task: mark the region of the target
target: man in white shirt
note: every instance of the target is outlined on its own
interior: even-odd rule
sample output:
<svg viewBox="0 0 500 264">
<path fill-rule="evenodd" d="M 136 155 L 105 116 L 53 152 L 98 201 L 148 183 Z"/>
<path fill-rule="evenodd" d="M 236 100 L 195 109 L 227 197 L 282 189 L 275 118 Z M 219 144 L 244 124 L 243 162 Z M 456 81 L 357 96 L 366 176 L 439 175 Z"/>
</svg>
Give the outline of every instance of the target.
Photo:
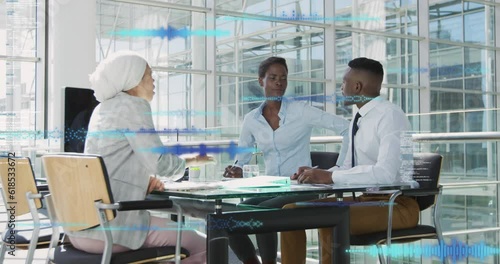
<svg viewBox="0 0 500 264">
<path fill-rule="evenodd" d="M 301 166 L 291 179 L 295 179 L 300 183 L 377 184 L 388 184 L 404 182 L 414 183 L 411 178 L 412 172 L 412 155 L 407 155 L 401 149 L 401 140 L 409 130 L 409 123 L 403 111 L 397 106 L 380 97 L 380 93 L 384 72 L 380 62 L 366 58 L 357 58 L 349 62 L 347 70 L 343 78 L 342 91 L 345 98 L 345 104 L 356 104 L 359 111 L 351 122 L 349 137 L 349 147 L 343 164 L 327 170 L 315 169 Z M 350 208 L 350 222 L 351 234 L 357 235 L 383 231 L 387 229 L 388 215 L 388 206 L 363 206 L 359 204 Z M 281 233 L 281 241 L 282 263 L 286 264 L 295 263 L 305 263 L 306 251 L 305 231 L 294 231 Z M 414 198 L 401 196 L 396 199 L 394 207 L 393 224 L 394 229 L 410 228 L 417 225 L 419 217 L 419 207 Z M 321 263 L 331 263 L 331 228 L 320 229 Z M 355 198 L 351 197 L 343 198 L 346 204 L 354 202 L 388 202 L 390 195 L 383 192 L 369 192 Z M 327 198 L 312 202 L 337 202 L 337 198 Z M 296 204 L 289 204 L 283 208 L 293 208 L 301 206 Z"/>
</svg>

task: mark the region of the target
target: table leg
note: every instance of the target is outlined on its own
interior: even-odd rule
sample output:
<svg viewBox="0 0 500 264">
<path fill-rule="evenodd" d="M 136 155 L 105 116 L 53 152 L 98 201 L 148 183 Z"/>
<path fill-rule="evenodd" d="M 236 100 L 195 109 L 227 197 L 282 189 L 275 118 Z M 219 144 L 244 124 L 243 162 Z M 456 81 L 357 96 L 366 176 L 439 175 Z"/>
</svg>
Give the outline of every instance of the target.
<svg viewBox="0 0 500 264">
<path fill-rule="evenodd" d="M 226 264 L 228 255 L 228 234 L 250 234 L 278 232 L 316 228 L 332 227 L 335 226 L 335 235 L 332 240 L 332 256 L 333 263 L 349 263 L 351 257 L 346 251 L 350 244 L 349 213 L 349 207 L 302 207 L 304 208 L 287 209 L 283 210 L 271 209 L 265 209 L 249 211 L 244 211 L 226 212 L 223 214 L 211 214 L 207 215 L 207 262 L 210 264 Z"/>
<path fill-rule="evenodd" d="M 207 215 L 207 223 L 206 228 L 207 240 L 207 264 L 228 264 L 228 235 L 226 231 L 221 227 L 225 224 L 216 219 L 211 215 Z"/>
<path fill-rule="evenodd" d="M 340 220 L 334 228 L 332 228 L 333 232 L 332 237 L 333 237 L 332 241 L 332 245 L 331 252 L 333 252 L 332 263 L 350 263 L 350 254 L 346 252 L 350 247 L 350 225 L 349 214 L 348 214 Z"/>
</svg>

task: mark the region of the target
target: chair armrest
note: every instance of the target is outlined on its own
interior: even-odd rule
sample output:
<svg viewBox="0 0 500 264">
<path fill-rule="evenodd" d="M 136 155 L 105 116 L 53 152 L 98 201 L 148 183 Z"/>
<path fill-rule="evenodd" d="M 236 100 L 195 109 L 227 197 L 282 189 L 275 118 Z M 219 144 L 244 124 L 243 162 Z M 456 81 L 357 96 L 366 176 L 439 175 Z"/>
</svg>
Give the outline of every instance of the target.
<svg viewBox="0 0 500 264">
<path fill-rule="evenodd" d="M 136 201 L 122 201 L 118 202 L 119 206 L 117 210 L 120 211 L 141 210 L 161 209 L 172 208 L 174 203 L 170 200 L 138 200 Z"/>
<path fill-rule="evenodd" d="M 402 195 L 409 196 L 422 196 L 435 195 L 439 194 L 440 190 L 439 188 L 427 188 L 425 189 L 415 189 L 401 190 L 402 194 Z"/>
<path fill-rule="evenodd" d="M 45 185 L 37 185 L 37 188 L 38 192 L 47 191 L 49 191 L 49 188 L 47 184 L 43 184 Z"/>
</svg>

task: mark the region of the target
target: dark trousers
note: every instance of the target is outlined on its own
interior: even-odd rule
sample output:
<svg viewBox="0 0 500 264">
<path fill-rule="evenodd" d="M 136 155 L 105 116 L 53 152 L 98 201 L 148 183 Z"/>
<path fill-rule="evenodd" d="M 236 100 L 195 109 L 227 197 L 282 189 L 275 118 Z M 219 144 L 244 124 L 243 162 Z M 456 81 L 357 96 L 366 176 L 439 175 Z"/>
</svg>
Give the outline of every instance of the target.
<svg viewBox="0 0 500 264">
<path fill-rule="evenodd" d="M 268 197 L 262 197 L 250 198 L 239 204 L 242 205 L 248 205 L 257 206 L 265 208 L 282 208 L 284 205 L 297 202 L 310 200 L 318 198 L 318 195 L 309 195 L 290 196 Z M 242 262 L 254 258 L 256 255 L 256 250 L 248 235 L 240 234 L 229 235 L 229 245 L 234 252 Z M 256 234 L 257 244 L 261 258 L 265 261 L 274 261 L 277 257 L 277 240 L 278 242 L 277 232 L 272 232 L 274 233 Z M 283 219 L 284 223 L 287 219 Z"/>
<path fill-rule="evenodd" d="M 389 195 L 371 195 L 365 194 L 358 197 L 356 197 L 354 201 L 360 203 L 350 205 L 350 234 L 357 235 L 378 232 L 387 230 L 388 218 L 388 206 L 382 206 L 372 205 L 364 206 L 363 202 L 389 202 Z M 281 242 L 282 264 L 304 264 L 306 261 L 306 235 L 304 230 L 281 232 Z M 393 208 L 393 229 L 401 229 L 414 227 L 418 224 L 419 216 L 419 206 L 414 198 L 404 196 L 400 196 L 395 199 L 395 204 Z M 331 263 L 332 253 L 329 248 L 332 242 L 332 228 L 323 228 L 319 230 L 319 241 L 321 248 L 321 263 Z M 311 201 L 311 203 L 317 202 L 322 203 L 337 202 L 337 198 L 326 198 L 318 200 Z M 309 205 L 292 204 L 285 205 L 284 209 L 301 207 Z M 352 197 L 345 197 L 342 202 L 353 202 Z"/>
</svg>

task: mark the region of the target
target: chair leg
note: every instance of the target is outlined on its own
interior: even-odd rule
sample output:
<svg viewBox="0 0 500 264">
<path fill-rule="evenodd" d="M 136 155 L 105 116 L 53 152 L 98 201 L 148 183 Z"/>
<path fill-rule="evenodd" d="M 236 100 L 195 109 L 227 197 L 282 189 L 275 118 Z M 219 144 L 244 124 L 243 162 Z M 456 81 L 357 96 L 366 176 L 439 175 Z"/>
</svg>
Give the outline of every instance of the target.
<svg viewBox="0 0 500 264">
<path fill-rule="evenodd" d="M 386 264 L 386 263 L 383 252 L 383 246 L 381 245 L 377 245 L 379 262 L 381 264 Z"/>
<path fill-rule="evenodd" d="M 28 250 L 28 252 L 25 263 L 27 264 L 31 264 L 34 256 L 35 251 L 37 247 L 38 238 L 38 234 L 36 238 L 37 239 L 32 239 L 30 242 Z"/>
<path fill-rule="evenodd" d="M 31 264 L 33 259 L 36 248 L 37 248 L 40 230 L 40 220 L 34 199 L 41 198 L 41 194 L 32 194 L 30 191 L 26 193 L 26 198 L 28 202 L 29 209 L 32 216 L 33 222 L 34 228 L 33 226 L 32 237 L 29 246 L 26 261 L 25 263 L 30 264 Z"/>
<path fill-rule="evenodd" d="M 45 201 L 46 199 L 46 202 L 47 210 L 51 225 L 52 231 L 51 239 L 50 241 L 49 248 L 49 252 L 47 255 L 46 259 L 45 264 L 53 263 L 53 262 L 50 258 L 50 254 L 51 250 L 55 250 L 55 248 L 59 242 L 60 235 L 58 234 L 60 233 L 59 228 L 56 223 L 57 223 L 57 218 L 55 214 L 54 208 L 52 204 L 52 199 L 50 195 L 47 195 Z M 62 243 L 64 240 L 64 236 L 61 241 Z"/>
<path fill-rule="evenodd" d="M 5 256 L 6 250 L 6 242 L 4 241 L 1 242 L 0 255 L 0 263 L 4 263 Z"/>
</svg>

